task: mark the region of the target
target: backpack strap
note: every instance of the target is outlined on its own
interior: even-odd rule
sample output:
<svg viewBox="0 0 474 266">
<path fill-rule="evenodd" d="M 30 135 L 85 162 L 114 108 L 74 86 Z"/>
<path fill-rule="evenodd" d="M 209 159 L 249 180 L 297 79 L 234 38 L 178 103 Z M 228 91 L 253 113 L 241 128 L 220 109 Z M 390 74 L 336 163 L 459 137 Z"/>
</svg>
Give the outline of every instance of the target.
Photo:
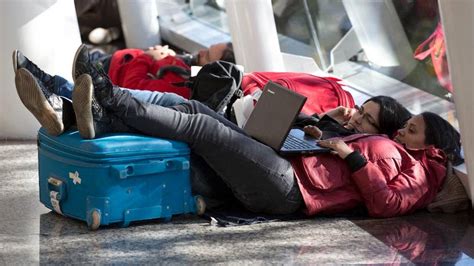
<svg viewBox="0 0 474 266">
<path fill-rule="evenodd" d="M 185 79 L 189 79 L 191 74 L 190 70 L 184 68 L 180 66 L 170 65 L 168 66 L 164 66 L 160 68 L 156 74 L 156 78 L 159 79 L 163 78 L 163 77 L 167 72 L 171 72 L 176 74 L 180 76 Z"/>
</svg>

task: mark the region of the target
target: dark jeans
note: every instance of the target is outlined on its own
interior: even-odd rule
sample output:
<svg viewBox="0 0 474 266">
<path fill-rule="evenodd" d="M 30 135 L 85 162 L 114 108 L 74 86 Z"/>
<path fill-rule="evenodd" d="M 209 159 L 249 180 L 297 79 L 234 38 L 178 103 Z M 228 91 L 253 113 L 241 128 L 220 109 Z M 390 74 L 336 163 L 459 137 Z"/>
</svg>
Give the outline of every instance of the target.
<svg viewBox="0 0 474 266">
<path fill-rule="evenodd" d="M 113 97 L 107 99 L 104 106 L 115 116 L 121 119 L 124 124 L 146 135 L 172 139 L 187 142 L 194 153 L 203 159 L 217 174 L 228 187 L 239 201 L 248 209 L 255 212 L 262 212 L 272 214 L 286 214 L 294 212 L 302 205 L 302 199 L 290 162 L 279 155 L 271 148 L 249 137 L 238 127 L 199 102 L 191 101 L 169 108 L 144 103 L 132 97 L 129 92 L 118 89 L 114 89 Z"/>
</svg>

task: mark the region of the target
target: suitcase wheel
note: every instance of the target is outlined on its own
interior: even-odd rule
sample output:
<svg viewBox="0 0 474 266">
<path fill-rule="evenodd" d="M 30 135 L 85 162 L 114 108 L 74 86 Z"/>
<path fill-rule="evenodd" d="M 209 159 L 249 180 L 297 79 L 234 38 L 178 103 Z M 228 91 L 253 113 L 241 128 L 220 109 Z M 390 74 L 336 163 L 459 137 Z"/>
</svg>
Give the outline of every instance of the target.
<svg viewBox="0 0 474 266">
<path fill-rule="evenodd" d="M 93 209 L 91 213 L 91 218 L 90 223 L 88 220 L 88 226 L 90 230 L 96 230 L 99 228 L 101 221 L 101 215 L 99 210 L 95 209 Z"/>
<path fill-rule="evenodd" d="M 206 204 L 203 197 L 201 196 L 195 196 L 196 211 L 197 215 L 203 215 L 205 211 L 206 208 Z"/>
</svg>

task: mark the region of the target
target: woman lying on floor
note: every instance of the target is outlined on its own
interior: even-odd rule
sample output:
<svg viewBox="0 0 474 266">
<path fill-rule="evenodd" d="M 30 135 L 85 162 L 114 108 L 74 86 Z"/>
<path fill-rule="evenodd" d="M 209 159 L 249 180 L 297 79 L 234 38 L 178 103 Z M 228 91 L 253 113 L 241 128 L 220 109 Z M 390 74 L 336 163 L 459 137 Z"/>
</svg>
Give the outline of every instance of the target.
<svg viewBox="0 0 474 266">
<path fill-rule="evenodd" d="M 78 56 L 74 63 L 76 87 L 73 93 L 73 102 L 79 130 L 83 137 L 99 136 L 103 133 L 133 131 L 147 135 L 183 141 L 189 144 L 193 152 L 203 158 L 218 175 L 212 184 L 216 190 L 227 189 L 250 211 L 274 214 L 292 213 L 302 208 L 310 215 L 345 211 L 362 205 L 367 208 L 369 215 L 377 217 L 387 217 L 406 214 L 425 207 L 432 201 L 444 180 L 448 158 L 456 162 L 462 160 L 459 155 L 460 145 L 459 133 L 443 119 L 433 113 L 424 113 L 411 118 L 392 140 L 380 135 L 356 134 L 346 137 L 321 141 L 320 145 L 334 149 L 334 153 L 307 157 L 283 158 L 269 147 L 254 140 L 233 124 L 198 102 L 190 101 L 168 108 L 144 103 L 131 96 L 129 92 L 113 87 L 108 78 L 86 62 L 79 60 L 88 56 Z M 16 72 L 16 82 L 18 91 L 35 89 L 41 92 L 39 83 L 25 68 Z M 370 108 L 359 110 L 360 121 L 378 126 L 380 122 L 377 115 L 368 113 Z"/>
</svg>

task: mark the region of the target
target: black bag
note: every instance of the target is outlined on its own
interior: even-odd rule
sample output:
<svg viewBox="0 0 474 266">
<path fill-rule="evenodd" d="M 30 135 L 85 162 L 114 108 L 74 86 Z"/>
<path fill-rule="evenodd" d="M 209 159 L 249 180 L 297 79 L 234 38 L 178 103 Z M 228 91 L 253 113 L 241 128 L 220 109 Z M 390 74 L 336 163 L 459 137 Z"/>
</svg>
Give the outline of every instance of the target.
<svg viewBox="0 0 474 266">
<path fill-rule="evenodd" d="M 215 62 L 204 65 L 195 77 L 191 77 L 188 85 L 191 89 L 191 97 L 190 99 L 199 101 L 205 104 L 218 113 L 229 118 L 231 117 L 232 104 L 243 95 L 241 84 L 243 75 L 242 71 L 237 68 L 235 64 L 224 61 L 217 61 Z"/>
</svg>

